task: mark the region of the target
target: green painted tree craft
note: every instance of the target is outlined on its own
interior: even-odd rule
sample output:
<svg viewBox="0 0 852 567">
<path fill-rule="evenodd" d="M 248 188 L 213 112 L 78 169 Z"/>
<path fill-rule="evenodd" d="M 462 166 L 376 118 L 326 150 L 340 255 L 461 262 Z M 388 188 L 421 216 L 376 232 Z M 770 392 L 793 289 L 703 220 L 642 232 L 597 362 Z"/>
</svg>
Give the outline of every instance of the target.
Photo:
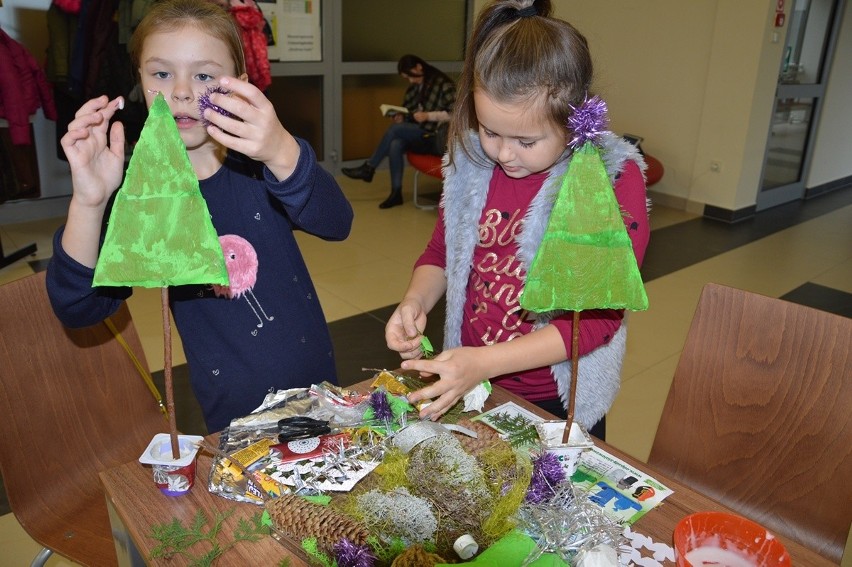
<svg viewBox="0 0 852 567">
<path fill-rule="evenodd" d="M 116 196 L 108 224 L 105 238 L 95 270 L 93 286 L 119 286 L 160 287 L 190 284 L 211 284 L 228 285 L 229 281 L 221 247 L 195 174 L 171 112 L 162 94 L 158 94 L 151 107 L 139 139 L 133 151 L 123 184 Z"/>
<path fill-rule="evenodd" d="M 597 148 L 588 142 L 575 153 L 564 178 L 540 247 L 530 266 L 520 302 L 526 310 L 538 312 L 555 310 L 618 309 L 643 310 L 648 309 L 648 300 L 625 224 L 607 172 Z"/>
<path fill-rule="evenodd" d="M 95 269 L 93 286 L 119 286 L 160 287 L 164 340 L 164 375 L 172 453 L 174 459 L 179 459 L 180 453 L 174 407 L 168 287 L 189 284 L 215 284 L 228 286 L 229 279 L 221 246 L 195 173 L 169 107 L 160 92 L 153 101 L 139 139 L 134 148 L 123 183 L 116 196 L 110 216 L 104 241 Z"/>
<path fill-rule="evenodd" d="M 648 300 L 620 207 L 614 194 L 613 187 L 596 142 L 604 131 L 606 123 L 606 104 L 597 97 L 592 97 L 577 108 L 569 119 L 569 126 L 575 136 L 569 145 L 575 149 L 555 202 L 540 246 L 528 269 L 525 285 L 520 298 L 520 305 L 528 311 L 539 312 L 558 310 L 573 311 L 571 360 L 572 370 L 565 429 L 562 441 L 566 445 L 573 420 L 578 370 L 580 312 L 589 309 L 619 309 L 644 310 L 648 308 Z"/>
</svg>

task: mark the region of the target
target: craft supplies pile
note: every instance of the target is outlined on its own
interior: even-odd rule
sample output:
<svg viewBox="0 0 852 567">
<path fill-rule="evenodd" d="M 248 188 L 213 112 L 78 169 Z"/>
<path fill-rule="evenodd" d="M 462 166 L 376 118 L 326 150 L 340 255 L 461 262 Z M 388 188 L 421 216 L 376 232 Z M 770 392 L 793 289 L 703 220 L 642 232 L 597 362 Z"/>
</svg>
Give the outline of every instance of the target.
<svg viewBox="0 0 852 567">
<path fill-rule="evenodd" d="M 416 408 L 407 402 L 406 394 L 425 385 L 420 379 L 404 372 L 379 371 L 373 376 L 370 393 L 360 393 L 323 383 L 304 389 L 293 389 L 270 394 L 254 413 L 234 420 L 222 433 L 209 477 L 208 491 L 221 497 L 264 506 L 264 518 L 275 538 L 287 544 L 287 549 L 301 548 L 308 559 L 319 564 L 344 566 L 472 564 L 519 566 L 546 553 L 547 565 L 576 564 L 579 558 L 610 549 L 614 561 L 624 540 L 623 526 L 589 498 L 589 492 L 574 485 L 556 454 L 541 449 L 534 422 L 522 415 L 489 411 L 491 420 L 479 419 L 479 412 L 462 413 L 461 403 L 440 422 L 419 421 Z M 583 432 L 580 449 L 592 447 L 590 438 Z"/>
</svg>

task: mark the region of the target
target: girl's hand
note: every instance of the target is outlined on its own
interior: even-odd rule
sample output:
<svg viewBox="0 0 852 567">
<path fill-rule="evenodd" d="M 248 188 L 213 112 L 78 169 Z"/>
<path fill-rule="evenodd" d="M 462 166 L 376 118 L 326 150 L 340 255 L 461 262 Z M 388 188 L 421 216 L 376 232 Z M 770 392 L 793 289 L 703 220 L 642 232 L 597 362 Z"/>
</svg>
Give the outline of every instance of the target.
<svg viewBox="0 0 852 567">
<path fill-rule="evenodd" d="M 421 358 L 422 354 L 421 344 L 422 330 L 426 328 L 427 315 L 421 304 L 413 299 L 403 299 L 391 316 L 386 326 L 385 333 L 387 345 L 390 350 L 399 352 L 403 359 Z"/>
<path fill-rule="evenodd" d="M 116 121 L 110 129 L 109 122 L 116 112 L 124 107 L 124 100 L 121 96 L 110 101 L 106 95 L 87 101 L 77 112 L 68 126 L 68 130 L 60 141 L 71 169 L 74 200 L 78 206 L 94 208 L 104 208 L 111 194 L 120 186 L 124 171 L 124 132 L 122 123 Z"/>
<path fill-rule="evenodd" d="M 413 113 L 413 118 L 417 123 L 421 123 L 428 120 L 429 115 L 428 112 L 422 111 L 418 111 Z"/>
<path fill-rule="evenodd" d="M 414 403 L 424 400 L 433 399 L 431 403 L 420 412 L 421 419 L 436 420 L 451 408 L 468 392 L 488 377 L 486 369 L 486 356 L 485 347 L 461 347 L 444 351 L 431 360 L 405 360 L 400 366 L 406 370 L 415 370 L 425 377 L 438 374 L 441 378 L 436 382 L 409 394 L 408 401 Z"/>
<path fill-rule="evenodd" d="M 206 129 L 212 138 L 226 147 L 244 154 L 249 157 L 266 165 L 279 181 L 283 181 L 294 171 L 298 161 L 300 150 L 298 143 L 279 121 L 273 105 L 265 95 L 251 83 L 231 77 L 221 77 L 219 85 L 232 94 L 211 93 L 210 99 L 212 103 L 231 113 L 234 117 L 227 117 L 211 109 L 206 109 L 203 118 L 213 124 Z"/>
</svg>

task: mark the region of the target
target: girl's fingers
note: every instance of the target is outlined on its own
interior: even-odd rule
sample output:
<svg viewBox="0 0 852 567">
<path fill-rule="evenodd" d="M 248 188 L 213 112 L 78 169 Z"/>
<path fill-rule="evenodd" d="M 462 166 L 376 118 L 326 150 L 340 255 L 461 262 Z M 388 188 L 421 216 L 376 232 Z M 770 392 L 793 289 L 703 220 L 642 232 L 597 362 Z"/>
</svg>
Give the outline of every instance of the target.
<svg viewBox="0 0 852 567">
<path fill-rule="evenodd" d="M 75 118 L 79 118 L 86 115 L 94 113 L 107 106 L 109 99 L 105 94 L 101 96 L 87 101 L 75 112 Z"/>
<path fill-rule="evenodd" d="M 106 95 L 93 99 L 84 104 L 76 114 L 74 119 L 68 125 L 68 130 L 79 130 L 107 123 L 115 115 L 116 111 L 122 109 L 124 105 L 124 101 L 123 97 L 118 97 L 112 101 L 108 101 Z"/>
<path fill-rule="evenodd" d="M 273 112 L 272 105 L 268 98 L 252 84 L 248 82 L 229 77 L 222 77 L 219 85 L 224 89 L 230 91 L 230 94 L 214 93 L 210 95 L 210 102 L 234 115 L 239 121 L 246 122 L 258 121 L 264 123 L 268 122 L 263 116 Z M 211 118 L 215 115 L 211 113 L 207 118 Z M 259 119 L 257 113 L 261 113 Z"/>
<path fill-rule="evenodd" d="M 232 77 L 220 77 L 220 86 L 225 89 L 256 106 L 259 100 L 267 100 L 265 96 L 253 85 L 249 82 Z M 215 95 L 220 96 L 227 98 L 227 95 Z"/>
<path fill-rule="evenodd" d="M 110 131 L 110 148 L 116 155 L 122 159 L 124 158 L 124 141 L 125 143 L 123 123 L 117 121 L 112 127 Z"/>
<path fill-rule="evenodd" d="M 120 96 L 110 101 L 106 95 L 103 95 L 89 100 L 82 105 L 75 114 L 75 118 L 79 118 L 83 116 L 99 112 L 103 112 L 107 113 L 109 118 L 113 116 L 117 110 L 123 109 L 124 105 L 124 99 Z"/>
</svg>

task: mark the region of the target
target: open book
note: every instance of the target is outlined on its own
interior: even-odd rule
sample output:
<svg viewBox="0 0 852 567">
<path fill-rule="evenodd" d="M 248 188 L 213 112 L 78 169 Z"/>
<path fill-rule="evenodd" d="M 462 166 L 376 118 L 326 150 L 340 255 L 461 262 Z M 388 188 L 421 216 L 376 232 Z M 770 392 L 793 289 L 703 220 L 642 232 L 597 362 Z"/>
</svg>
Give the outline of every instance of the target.
<svg viewBox="0 0 852 567">
<path fill-rule="evenodd" d="M 379 108 L 383 116 L 391 117 L 397 114 L 407 114 L 410 112 L 407 108 L 400 106 L 388 104 L 381 104 Z"/>
</svg>

